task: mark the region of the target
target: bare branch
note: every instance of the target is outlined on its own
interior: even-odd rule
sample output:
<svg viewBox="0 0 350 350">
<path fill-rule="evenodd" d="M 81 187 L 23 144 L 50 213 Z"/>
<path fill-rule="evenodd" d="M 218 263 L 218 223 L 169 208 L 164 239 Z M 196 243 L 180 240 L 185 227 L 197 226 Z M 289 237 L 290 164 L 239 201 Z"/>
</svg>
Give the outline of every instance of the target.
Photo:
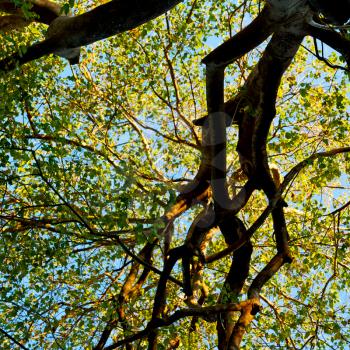
<svg viewBox="0 0 350 350">
<path fill-rule="evenodd" d="M 27 348 L 19 342 L 12 336 L 7 332 L 4 329 L 0 328 L 0 333 L 1 333 L 6 337 L 11 340 L 11 341 L 22 349 L 24 350 L 28 350 L 28 348 Z"/>
<path fill-rule="evenodd" d="M 326 44 L 341 54 L 344 58 L 347 63 L 348 67 L 350 67 L 350 40 L 349 40 L 337 32 L 332 30 L 333 31 L 317 28 L 310 25 L 307 29 L 308 34 Z"/>
</svg>

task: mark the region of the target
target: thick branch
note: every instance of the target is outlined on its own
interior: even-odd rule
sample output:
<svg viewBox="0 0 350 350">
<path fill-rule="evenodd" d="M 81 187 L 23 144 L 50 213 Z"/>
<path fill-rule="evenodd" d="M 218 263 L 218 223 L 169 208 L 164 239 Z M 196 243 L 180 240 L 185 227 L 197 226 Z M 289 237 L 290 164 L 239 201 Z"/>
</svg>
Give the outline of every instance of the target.
<svg viewBox="0 0 350 350">
<path fill-rule="evenodd" d="M 16 54 L 0 62 L 0 70 L 8 71 L 14 68 L 16 63 L 23 64 L 51 53 L 59 53 L 65 50 L 77 48 L 90 44 L 99 40 L 107 38 L 116 34 L 130 30 L 159 16 L 172 8 L 183 0 L 113 0 L 81 15 L 73 17 L 60 17 L 51 23 L 48 33 L 51 33 L 48 39 L 29 47 L 23 56 Z"/>
<path fill-rule="evenodd" d="M 22 16 L 20 15 L 9 15 L 7 16 L 0 16 L 0 31 L 4 32 L 22 28 L 26 26 L 31 22 L 27 20 Z"/>
<path fill-rule="evenodd" d="M 228 209 L 230 205 L 230 197 L 227 189 L 226 176 L 226 144 L 227 140 L 226 133 L 226 124 L 224 110 L 224 67 L 218 67 L 208 62 L 206 69 L 206 75 L 208 120 L 208 124 L 203 127 L 208 134 L 207 137 L 203 138 L 203 146 L 209 148 L 209 156 L 210 154 L 209 164 L 211 171 L 211 187 L 212 187 L 215 210 L 219 210 Z"/>
<path fill-rule="evenodd" d="M 272 211 L 280 201 L 282 195 L 285 191 L 289 185 L 295 178 L 303 168 L 313 163 L 313 161 L 319 158 L 331 157 L 336 155 L 350 152 L 350 147 L 346 147 L 342 148 L 339 148 L 324 152 L 316 153 L 312 155 L 295 166 L 291 169 L 285 177 L 281 185 L 278 189 L 273 199 L 269 203 L 267 207 L 258 218 L 250 227 L 247 231 L 247 235 L 244 237 L 239 239 L 238 241 L 224 249 L 205 258 L 205 263 L 211 263 L 216 261 L 224 257 L 243 246 L 246 241 L 263 225 L 265 221 Z"/>
<path fill-rule="evenodd" d="M 262 288 L 267 282 L 280 268 L 285 262 L 285 258 L 283 254 L 277 254 L 266 266 L 255 278 L 250 287 L 248 293 L 248 297 L 251 298 L 259 298 L 259 294 Z"/>
<path fill-rule="evenodd" d="M 209 169 L 203 160 L 197 174 L 192 182 L 184 187 L 181 191 L 176 200 L 176 201 L 163 216 L 163 220 L 167 222 L 174 220 L 193 205 L 199 203 L 207 201 L 210 196 L 209 185 L 209 179 L 210 175 Z"/>
<path fill-rule="evenodd" d="M 235 97 L 229 100 L 224 103 L 224 108 L 226 127 L 228 127 L 232 125 L 233 124 L 238 124 L 239 120 L 242 118 L 243 114 L 243 110 L 244 108 L 247 104 L 242 95 L 243 94 L 237 94 Z M 203 126 L 207 121 L 208 115 L 204 115 L 206 116 L 193 120 L 193 124 L 197 126 Z"/>
<path fill-rule="evenodd" d="M 243 246 L 234 252 L 232 259 L 232 263 L 224 284 L 220 297 L 220 299 L 226 302 L 233 302 L 237 301 L 240 293 L 248 276 L 251 256 L 253 249 L 252 245 L 249 240 Z M 229 344 L 232 333 L 234 330 L 234 324 L 232 321 L 232 313 L 226 313 L 224 314 L 219 314 L 218 317 L 217 328 L 219 345 L 219 349 L 226 349 Z"/>
<path fill-rule="evenodd" d="M 28 2 L 32 5 L 30 9 L 36 16 L 31 20 L 38 22 L 43 23 L 48 25 L 55 19 L 60 15 L 61 6 L 51 1 L 45 0 L 29 0 Z M 14 3 L 8 0 L 0 0 L 0 11 L 2 11 L 14 15 L 21 16 L 22 20 L 26 20 L 23 12 L 20 8 L 16 7 Z M 26 21 L 27 25 L 31 21 Z"/>
<path fill-rule="evenodd" d="M 245 333 L 247 328 L 254 318 L 254 317 L 259 310 L 259 304 L 250 304 L 241 311 L 241 314 L 238 320 L 234 326 L 234 327 L 229 340 L 227 349 L 230 350 L 239 350 L 240 348 L 240 344 Z"/>
<path fill-rule="evenodd" d="M 265 40 L 272 34 L 274 24 L 269 15 L 269 11 L 268 7 L 265 7 L 256 19 L 255 19 L 245 28 L 214 50 L 201 61 L 205 64 L 213 64 L 219 66 L 226 66 L 255 48 Z"/>
</svg>

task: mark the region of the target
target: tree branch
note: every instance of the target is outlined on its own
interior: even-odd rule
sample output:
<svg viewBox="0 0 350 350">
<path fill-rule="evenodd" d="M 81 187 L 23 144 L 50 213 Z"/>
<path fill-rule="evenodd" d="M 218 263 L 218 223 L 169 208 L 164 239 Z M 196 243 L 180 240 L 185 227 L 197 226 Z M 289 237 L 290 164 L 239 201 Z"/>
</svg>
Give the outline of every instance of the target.
<svg viewBox="0 0 350 350">
<path fill-rule="evenodd" d="M 205 263 L 209 264 L 218 260 L 224 257 L 243 246 L 247 239 L 252 237 L 252 236 L 263 224 L 269 215 L 280 200 L 282 195 L 287 188 L 290 183 L 294 180 L 301 170 L 307 166 L 312 164 L 314 160 L 319 159 L 317 158 L 331 157 L 338 154 L 349 153 L 350 151 L 350 147 L 345 147 L 343 148 L 339 148 L 324 152 L 316 153 L 307 158 L 295 166 L 288 172 L 283 181 L 281 185 L 278 189 L 273 199 L 269 203 L 269 204 L 258 218 L 250 227 L 247 231 L 247 235 L 228 247 L 219 252 L 213 254 L 205 258 Z"/>
<path fill-rule="evenodd" d="M 61 7 L 60 5 L 48 0 L 26 0 L 31 4 L 30 11 L 34 13 L 35 17 L 31 19 L 26 19 L 24 14 L 21 8 L 16 6 L 13 1 L 5 0 L 0 0 L 0 11 L 2 11 L 14 15 L 20 16 L 23 20 L 27 20 L 27 25 L 32 21 L 43 23 L 48 25 L 55 19 L 60 15 Z"/>
<path fill-rule="evenodd" d="M 350 68 L 350 41 L 343 36 L 337 32 L 333 30 L 327 30 L 319 28 L 309 25 L 307 29 L 308 34 L 326 44 L 341 54 L 344 58 L 347 63 L 349 70 Z"/>
<path fill-rule="evenodd" d="M 25 350 L 30 350 L 27 348 L 19 342 L 7 332 L 1 328 L 0 329 L 0 333 L 1 333 L 6 337 L 11 340 L 11 341 L 17 345 L 22 349 Z"/>
<path fill-rule="evenodd" d="M 242 56 L 255 48 L 270 36 L 273 31 L 275 23 L 271 20 L 268 7 L 265 7 L 257 17 L 246 27 L 214 50 L 202 60 L 202 63 L 207 64 L 211 64 L 224 67 L 233 62 Z"/>
<path fill-rule="evenodd" d="M 155 330 L 159 328 L 168 326 L 186 317 L 194 316 L 198 317 L 209 318 L 210 315 L 226 312 L 241 311 L 248 306 L 253 305 L 251 306 L 257 305 L 257 299 L 244 301 L 236 304 L 218 304 L 214 306 L 203 307 L 182 309 L 175 312 L 167 318 L 161 319 L 157 319 L 152 322 L 152 320 L 149 324 L 145 329 L 135 334 L 117 342 L 105 348 L 104 350 L 111 350 L 132 342 L 145 337 L 150 333 Z"/>
<path fill-rule="evenodd" d="M 163 14 L 184 0 L 113 0 L 105 4 L 99 6 L 90 11 L 78 16 L 70 17 L 59 17 L 51 23 L 48 32 L 49 38 L 43 41 L 28 47 L 27 52 L 22 55 L 17 53 L 0 61 L 0 70 L 5 71 L 11 71 L 17 64 L 21 65 L 51 53 L 60 53 L 66 50 L 70 50 L 84 46 L 105 38 L 130 30 Z"/>
</svg>

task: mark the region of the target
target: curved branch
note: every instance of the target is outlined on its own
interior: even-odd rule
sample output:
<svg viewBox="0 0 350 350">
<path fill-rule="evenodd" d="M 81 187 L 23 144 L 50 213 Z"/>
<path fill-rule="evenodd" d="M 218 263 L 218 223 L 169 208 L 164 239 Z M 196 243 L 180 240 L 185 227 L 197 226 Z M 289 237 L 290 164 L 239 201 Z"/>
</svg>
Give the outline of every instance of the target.
<svg viewBox="0 0 350 350">
<path fill-rule="evenodd" d="M 281 185 L 278 189 L 274 197 L 269 204 L 255 222 L 249 228 L 245 237 L 239 239 L 238 241 L 219 252 L 213 254 L 205 258 L 205 263 L 209 264 L 218 260 L 224 257 L 243 246 L 247 241 L 263 224 L 269 215 L 280 200 L 282 195 L 287 188 L 290 183 L 292 182 L 302 169 L 309 165 L 311 165 L 313 161 L 319 158 L 330 157 L 338 154 L 349 153 L 350 151 L 350 147 L 345 147 L 343 148 L 339 148 L 324 152 L 316 153 L 307 158 L 292 168 L 284 178 L 284 180 Z"/>
<path fill-rule="evenodd" d="M 155 330 L 162 327 L 166 327 L 186 317 L 194 316 L 198 317 L 202 317 L 206 319 L 210 319 L 210 316 L 221 313 L 226 312 L 232 312 L 236 311 L 238 312 L 243 310 L 250 306 L 254 308 L 258 305 L 257 300 L 253 299 L 234 304 L 220 304 L 213 306 L 193 308 L 182 309 L 175 312 L 167 318 L 163 319 L 157 319 L 152 322 L 152 320 L 149 324 L 145 329 L 137 333 L 119 341 L 103 349 L 106 350 L 110 350 L 115 349 L 127 343 L 130 343 L 139 339 L 146 337 L 150 333 Z"/>
<path fill-rule="evenodd" d="M 205 64 L 209 64 L 208 63 L 220 66 L 226 66 L 255 48 L 265 40 L 272 34 L 274 27 L 274 23 L 270 18 L 268 7 L 265 7 L 257 17 L 245 28 L 214 50 L 201 61 Z"/>
</svg>

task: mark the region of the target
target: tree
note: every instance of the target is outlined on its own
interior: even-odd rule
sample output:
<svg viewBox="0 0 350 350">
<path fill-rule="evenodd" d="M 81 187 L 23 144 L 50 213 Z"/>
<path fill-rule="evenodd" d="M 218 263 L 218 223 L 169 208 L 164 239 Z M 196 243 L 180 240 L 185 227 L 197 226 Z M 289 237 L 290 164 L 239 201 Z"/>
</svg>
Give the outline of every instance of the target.
<svg viewBox="0 0 350 350">
<path fill-rule="evenodd" d="M 115 0 L 102 5 L 77 3 L 57 4 L 44 0 L 0 2 L 0 9 L 9 14 L 2 16 L 1 105 L 1 257 L 3 261 L 1 283 L 1 343 L 3 348 L 124 349 L 220 348 L 347 349 L 349 342 L 349 260 L 345 254 L 349 248 L 349 147 L 346 136 L 350 128 L 347 81 L 350 50 L 346 21 L 350 18 L 349 1 L 282 1 L 269 0 L 261 7 L 260 2 L 206 1 Z M 68 58 L 72 64 L 78 64 L 81 47 L 87 45 L 78 65 L 72 66 L 51 53 Z M 208 45 L 230 36 L 211 53 Z"/>
</svg>

